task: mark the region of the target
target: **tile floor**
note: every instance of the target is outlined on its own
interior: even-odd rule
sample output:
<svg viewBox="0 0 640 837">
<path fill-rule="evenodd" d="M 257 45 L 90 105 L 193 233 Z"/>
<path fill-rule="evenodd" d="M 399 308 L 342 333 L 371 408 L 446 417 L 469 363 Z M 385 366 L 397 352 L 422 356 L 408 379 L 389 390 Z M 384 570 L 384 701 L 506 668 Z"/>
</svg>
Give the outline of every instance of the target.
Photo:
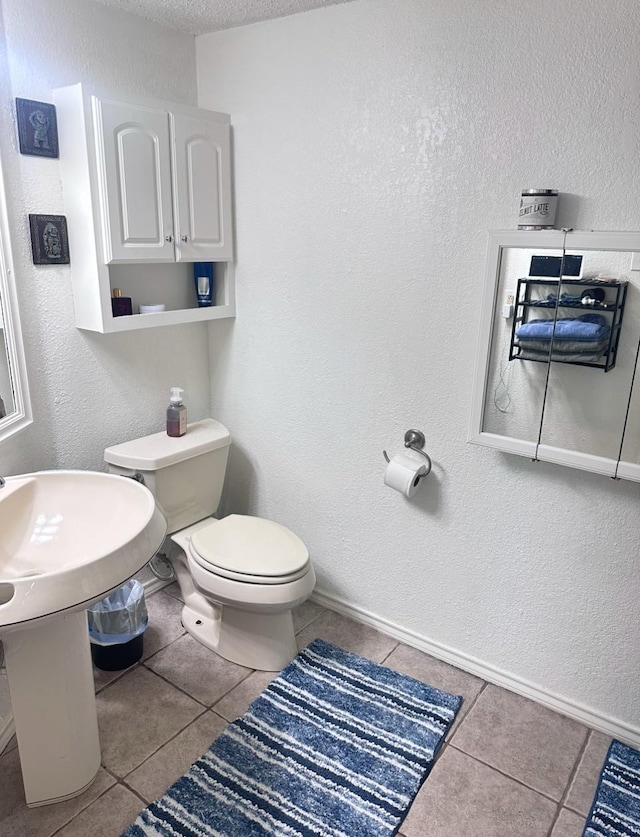
<svg viewBox="0 0 640 837">
<path fill-rule="evenodd" d="M 318 636 L 397 670 L 464 697 L 464 704 L 428 780 L 423 786 L 401 828 L 402 837 L 580 837 L 609 741 L 605 736 L 523 698 L 496 687 L 364 626 L 308 602 L 294 613 L 300 648 Z M 29 810 L 24 803 L 17 747 L 12 742 L 0 757 L 0 834 L 5 837 L 117 837 L 147 803 L 162 794 L 265 687 L 274 675 L 253 671 L 227 662 L 207 651 L 183 631 L 179 618 L 181 604 L 175 584 L 147 598 L 150 620 L 142 662 L 124 672 L 109 673 L 96 670 L 97 701 L 103 764 L 93 785 L 81 797 L 56 805 Z"/>
</svg>

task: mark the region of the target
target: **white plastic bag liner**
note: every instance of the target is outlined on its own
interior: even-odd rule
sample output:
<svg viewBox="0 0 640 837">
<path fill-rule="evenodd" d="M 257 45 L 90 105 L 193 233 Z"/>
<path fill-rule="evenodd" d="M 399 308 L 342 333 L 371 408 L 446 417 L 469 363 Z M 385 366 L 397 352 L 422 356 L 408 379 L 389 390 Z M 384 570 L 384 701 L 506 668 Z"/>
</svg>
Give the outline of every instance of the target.
<svg viewBox="0 0 640 837">
<path fill-rule="evenodd" d="M 126 643 L 143 633 L 148 625 L 148 616 L 144 596 L 144 589 L 141 583 L 136 580 L 132 579 L 116 590 L 106 598 L 88 608 L 89 634 L 91 643 L 104 646 Z"/>
</svg>

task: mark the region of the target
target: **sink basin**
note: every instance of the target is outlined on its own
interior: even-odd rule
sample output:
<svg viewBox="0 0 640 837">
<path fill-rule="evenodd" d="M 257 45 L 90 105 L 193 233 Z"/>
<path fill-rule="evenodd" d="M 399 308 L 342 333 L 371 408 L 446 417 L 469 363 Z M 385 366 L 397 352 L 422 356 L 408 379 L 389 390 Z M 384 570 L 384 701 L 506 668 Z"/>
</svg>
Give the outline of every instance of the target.
<svg viewBox="0 0 640 837">
<path fill-rule="evenodd" d="M 32 807 L 58 802 L 81 794 L 92 782 L 100 766 L 100 751 L 86 607 L 108 595 L 141 569 L 159 549 L 166 533 L 166 523 L 147 487 L 119 475 L 82 471 L 45 471 L 7 479 L 0 491 L 0 626 L 27 804 Z"/>
<path fill-rule="evenodd" d="M 116 475 L 86 471 L 46 471 L 17 477 L 8 477 L 0 495 L 0 634 L 10 627 L 72 608 L 85 609 L 93 602 L 102 598 L 141 569 L 158 549 L 166 532 L 166 523 L 156 508 L 154 497 L 146 488 L 135 481 Z"/>
</svg>

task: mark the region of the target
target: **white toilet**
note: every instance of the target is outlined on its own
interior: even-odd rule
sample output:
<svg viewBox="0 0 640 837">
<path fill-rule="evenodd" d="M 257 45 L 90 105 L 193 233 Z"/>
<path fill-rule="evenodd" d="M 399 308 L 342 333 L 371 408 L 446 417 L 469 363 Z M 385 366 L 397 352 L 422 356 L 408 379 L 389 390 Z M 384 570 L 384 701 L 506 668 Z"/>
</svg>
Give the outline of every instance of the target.
<svg viewBox="0 0 640 837">
<path fill-rule="evenodd" d="M 168 536 L 164 550 L 174 569 L 184 602 L 182 621 L 186 630 L 204 645 L 229 660 L 250 668 L 277 671 L 284 667 L 297 653 L 291 610 L 309 597 L 315 585 L 315 575 L 306 546 L 294 533 L 277 523 L 256 517 L 232 514 L 220 520 L 213 518 L 220 502 L 231 436 L 222 424 L 210 418 L 189 424 L 187 434 L 177 439 L 161 432 L 107 448 L 104 454 L 110 472 L 130 476 L 140 475 L 153 494 L 168 523 Z"/>
</svg>

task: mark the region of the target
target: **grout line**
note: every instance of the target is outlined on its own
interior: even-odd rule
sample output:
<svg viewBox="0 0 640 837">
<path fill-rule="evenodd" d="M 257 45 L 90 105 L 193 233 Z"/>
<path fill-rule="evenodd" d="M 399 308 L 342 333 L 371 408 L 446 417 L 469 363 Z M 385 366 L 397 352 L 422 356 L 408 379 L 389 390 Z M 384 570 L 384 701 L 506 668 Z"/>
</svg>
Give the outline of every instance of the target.
<svg viewBox="0 0 640 837">
<path fill-rule="evenodd" d="M 104 771 L 113 778 L 116 783 L 120 781 L 120 777 L 119 777 L 114 773 L 112 769 L 107 767 L 103 762 L 101 762 L 101 766 Z"/>
<path fill-rule="evenodd" d="M 147 801 L 138 791 L 127 783 L 125 779 L 119 780 L 119 784 L 128 790 L 141 800 L 145 808 L 154 800 Z"/>
<path fill-rule="evenodd" d="M 118 671 L 118 673 L 114 676 L 112 680 L 96 689 L 95 694 L 98 695 L 121 679 L 129 673 L 141 665 L 142 665 L 142 660 L 141 660 L 124 669 Z M 97 669 L 101 671 L 105 671 L 107 670 Z M 96 665 L 94 668 L 98 668 Z"/>
<path fill-rule="evenodd" d="M 156 593 L 163 592 L 179 602 L 184 606 L 184 600 L 180 596 L 180 592 L 176 593 L 171 593 L 168 588 L 172 585 L 168 585 L 165 587 L 161 588 L 151 595 L 156 595 Z M 177 584 L 177 581 L 174 582 Z"/>
<path fill-rule="evenodd" d="M 559 802 L 557 805 L 556 811 L 550 825 L 550 827 L 545 837 L 552 837 L 555 827 L 559 819 L 562 808 L 561 804 Z"/>
<path fill-rule="evenodd" d="M 107 771 L 120 783 L 121 783 L 135 771 L 146 763 L 151 758 L 157 754 L 163 747 L 175 739 L 205 714 L 208 710 L 205 708 L 185 726 L 174 734 L 160 745 L 139 764 L 133 768 L 123 777 L 119 777 L 110 770 Z"/>
<path fill-rule="evenodd" d="M 169 680 L 166 676 L 148 667 L 143 663 L 141 667 L 145 668 L 148 672 L 157 677 L 198 704 L 206 709 L 209 707 L 199 699 L 190 694 L 182 687 Z"/>
<path fill-rule="evenodd" d="M 495 766 L 484 761 L 479 757 L 466 752 L 449 741 L 447 745 L 456 750 L 462 754 L 485 766 L 506 778 L 527 789 L 558 806 L 560 802 L 544 792 L 532 787 L 524 782 L 507 773 L 503 770 Z"/>
<path fill-rule="evenodd" d="M 487 681 L 483 681 L 480 689 L 477 694 L 472 700 L 469 706 L 460 717 L 459 723 L 455 727 L 455 721 L 447 736 L 448 743 L 450 743 L 455 736 L 462 725 L 469 716 L 471 712 L 488 685 Z M 463 702 L 462 706 L 464 706 L 464 697 Z"/>
<path fill-rule="evenodd" d="M 322 615 L 326 612 L 326 608 L 322 608 L 320 612 L 313 617 L 296 631 L 295 630 L 295 635 L 297 636 L 308 627 Z"/>
<path fill-rule="evenodd" d="M 103 792 L 99 794 L 73 815 L 70 819 L 50 833 L 48 837 L 54 837 L 66 828 L 83 813 L 113 788 L 116 785 L 114 784 L 106 788 Z M 105 771 L 114 778 L 110 771 Z M 85 790 L 89 791 L 91 786 Z M 79 799 L 83 794 L 78 797 L 74 797 Z M 102 767 L 101 763 L 100 767 Z"/>
<path fill-rule="evenodd" d="M 384 666 L 384 664 L 394 651 L 399 647 L 400 643 L 401 642 L 396 642 L 395 646 L 388 652 L 383 659 L 379 664 Z"/>
<path fill-rule="evenodd" d="M 149 805 L 152 800 L 146 801 L 143 796 L 130 785 L 127 781 L 131 774 L 143 766 L 165 746 L 174 740 L 209 712 L 216 715 L 222 722 L 228 725 L 231 722 L 219 714 L 210 709 L 205 709 L 188 724 L 168 739 L 138 765 L 128 772 L 125 777 L 119 778 L 109 770 L 105 769 L 111 775 L 116 779 L 118 783 L 123 785 L 134 793 L 144 802 L 145 806 Z"/>
<path fill-rule="evenodd" d="M 114 684 L 133 671 L 138 668 L 143 668 L 192 700 L 203 709 L 187 724 L 161 744 L 140 763 L 126 774 L 127 777 L 158 753 L 160 749 L 175 739 L 200 718 L 208 711 L 212 711 L 212 707 L 225 697 L 239 685 L 251 676 L 256 670 L 249 670 L 246 675 L 215 700 L 213 704 L 208 705 L 162 674 L 156 671 L 147 665 L 159 652 L 168 648 L 188 633 L 184 630 L 181 635 L 172 640 L 149 657 L 140 661 L 127 669 L 123 670 L 119 676 L 109 683 L 102 687 L 101 692 Z M 124 777 L 119 777 L 102 764 L 101 765 L 117 783 L 124 783 Z M 214 713 L 227 724 L 230 723 L 218 713 Z M 127 785 L 130 790 L 134 790 Z"/>
<path fill-rule="evenodd" d="M 168 648 L 180 639 L 187 635 L 187 632 L 180 622 L 182 629 L 182 633 L 178 636 L 171 640 L 165 645 L 155 651 L 150 655 L 141 659 L 140 663 L 143 664 L 152 659 L 156 656 L 162 651 Z"/>
<path fill-rule="evenodd" d="M 578 771 L 589 742 L 591 739 L 593 731 L 587 728 L 587 734 L 580 750 L 578 754 L 574 765 L 559 803 L 557 812 L 547 836 L 551 837 L 554 828 L 559 818 L 560 814 L 570 790 L 574 779 Z M 586 817 L 578 812 L 572 811 L 574 813 L 586 820 Z"/>
<path fill-rule="evenodd" d="M 229 725 L 234 721 L 230 721 L 212 708 L 212 709 L 207 710 L 212 713 L 228 726 Z M 237 716 L 240 717 L 242 716 Z"/>
<path fill-rule="evenodd" d="M 254 674 L 260 671 L 255 669 L 249 671 L 249 673 L 219 697 L 208 707 L 211 710 L 215 706 L 228 695 L 236 688 L 247 680 Z"/>
</svg>

